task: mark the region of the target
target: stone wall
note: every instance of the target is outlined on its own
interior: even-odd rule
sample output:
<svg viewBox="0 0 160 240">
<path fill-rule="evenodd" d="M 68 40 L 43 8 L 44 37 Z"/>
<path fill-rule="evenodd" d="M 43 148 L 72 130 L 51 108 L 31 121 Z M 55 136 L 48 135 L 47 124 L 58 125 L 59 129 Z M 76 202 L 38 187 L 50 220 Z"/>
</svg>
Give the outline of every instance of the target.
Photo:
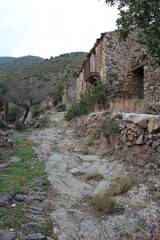
<svg viewBox="0 0 160 240">
<path fill-rule="evenodd" d="M 96 72 L 98 72 L 100 76 L 100 79 L 103 81 L 105 81 L 106 77 L 106 71 L 104 65 L 105 67 L 106 48 L 106 39 L 105 34 L 99 43 L 96 47 L 95 51 L 96 53 Z"/>
<path fill-rule="evenodd" d="M 141 82 L 138 82 L 138 80 L 132 70 L 138 63 L 138 59 L 141 51 L 141 47 L 139 43 L 136 41 L 137 37 L 135 33 L 129 36 L 129 38 L 125 41 L 119 42 L 118 35 L 116 32 L 109 32 L 111 33 L 106 33 L 106 61 L 105 65 L 106 73 L 106 78 L 105 82 L 107 87 L 107 92 L 109 96 L 110 99 L 122 98 L 125 99 L 132 98 L 141 97 L 142 94 L 141 94 L 143 86 L 143 79 L 140 79 Z"/>
<path fill-rule="evenodd" d="M 100 139 L 100 145 L 99 152 L 100 154 L 108 151 L 108 149 L 111 149 L 118 155 L 125 151 L 124 157 L 127 157 L 128 154 L 132 154 L 137 160 L 142 157 L 147 161 L 153 158 L 156 163 L 160 168 L 160 115 L 135 114 L 131 113 L 125 114 L 122 115 L 122 119 L 116 118 L 116 121 L 119 122 L 119 128 L 117 132 L 116 136 L 108 135 L 110 136 L 105 136 L 102 129 L 102 125 L 103 121 L 111 120 L 111 119 L 116 117 L 108 112 L 102 111 L 104 112 L 100 112 L 89 114 L 91 115 L 84 116 L 80 119 L 78 118 L 71 121 L 71 125 L 78 133 L 78 130 L 82 131 L 86 135 L 92 135 L 96 140 Z"/>
<path fill-rule="evenodd" d="M 145 66 L 144 69 L 144 98 L 148 101 L 159 101 L 160 103 L 160 67 L 153 69 L 155 68 Z"/>
<path fill-rule="evenodd" d="M 84 80 L 84 76 L 83 78 L 84 74 L 84 70 L 82 70 L 78 75 L 77 79 L 76 92 L 76 97 L 77 101 L 81 99 L 80 98 L 81 93 L 84 93 L 86 89 L 86 84 Z"/>
<path fill-rule="evenodd" d="M 63 96 L 62 102 L 67 105 L 65 106 L 68 107 L 75 102 L 76 102 L 76 86 L 73 84 L 69 84 L 65 85 Z"/>
</svg>

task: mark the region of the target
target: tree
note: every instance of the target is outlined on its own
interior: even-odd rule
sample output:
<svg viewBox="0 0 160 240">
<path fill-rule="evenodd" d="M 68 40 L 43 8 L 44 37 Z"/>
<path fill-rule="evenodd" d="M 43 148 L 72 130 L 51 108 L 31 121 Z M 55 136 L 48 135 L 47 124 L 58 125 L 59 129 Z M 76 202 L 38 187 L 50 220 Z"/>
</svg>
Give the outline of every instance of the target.
<svg viewBox="0 0 160 240">
<path fill-rule="evenodd" d="M 117 24 L 120 35 L 120 40 L 125 40 L 131 31 L 136 30 L 134 29 L 138 30 L 139 36 L 139 40 L 145 47 L 146 45 L 147 55 L 152 57 L 155 62 L 159 65 L 160 65 L 160 1 L 158 0 L 105 0 L 108 5 L 112 6 L 114 5 L 118 5 L 119 15 L 120 16 L 117 20 Z"/>
<path fill-rule="evenodd" d="M 23 108 L 25 111 L 22 122 L 25 122 L 26 119 L 32 106 L 42 101 L 48 96 L 47 92 L 47 88 L 46 88 L 42 85 L 40 81 L 34 81 L 31 79 L 24 79 L 22 80 L 18 80 L 15 82 L 14 83 L 11 89 L 7 92 L 6 97 L 7 100 Z"/>
</svg>

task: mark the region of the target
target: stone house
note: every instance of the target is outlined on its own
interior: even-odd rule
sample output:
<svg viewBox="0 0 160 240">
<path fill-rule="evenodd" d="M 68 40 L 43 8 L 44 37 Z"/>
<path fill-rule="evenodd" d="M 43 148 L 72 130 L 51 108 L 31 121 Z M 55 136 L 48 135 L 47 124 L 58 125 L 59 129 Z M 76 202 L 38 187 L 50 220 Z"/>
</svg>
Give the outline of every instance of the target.
<svg viewBox="0 0 160 240">
<path fill-rule="evenodd" d="M 91 49 L 78 72 L 77 81 L 77 100 L 81 99 L 80 98 L 80 94 L 85 92 L 86 86 L 87 83 L 94 86 L 98 80 L 102 80 L 106 87 L 107 94 L 106 98 L 108 102 L 110 101 L 114 101 L 117 99 L 124 99 L 143 98 L 147 101 L 160 101 L 160 68 L 154 68 L 150 66 L 145 66 L 141 60 L 141 55 L 144 49 L 137 41 L 137 34 L 134 32 L 130 35 L 126 41 L 119 42 L 118 36 L 117 32 L 113 31 L 113 32 L 102 33 L 100 38 L 96 40 L 96 41 L 92 49 Z"/>
</svg>

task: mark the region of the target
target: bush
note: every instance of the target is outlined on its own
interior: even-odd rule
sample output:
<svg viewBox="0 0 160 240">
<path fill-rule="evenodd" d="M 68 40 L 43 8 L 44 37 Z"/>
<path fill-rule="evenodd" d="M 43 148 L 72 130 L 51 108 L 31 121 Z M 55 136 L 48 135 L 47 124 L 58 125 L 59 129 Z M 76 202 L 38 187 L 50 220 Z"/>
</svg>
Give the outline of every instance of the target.
<svg viewBox="0 0 160 240">
<path fill-rule="evenodd" d="M 115 136 L 117 133 L 119 129 L 119 123 L 115 120 L 117 119 L 113 118 L 111 119 L 107 119 L 103 121 L 102 126 L 102 130 L 104 135 L 107 136 L 112 135 L 110 136 Z"/>
<path fill-rule="evenodd" d="M 106 89 L 104 84 L 100 81 L 98 81 L 97 85 L 93 87 L 89 86 L 86 87 L 86 90 L 84 94 L 81 94 L 81 98 L 79 103 L 74 103 L 68 110 L 66 116 L 65 115 L 66 120 L 70 121 L 72 119 L 78 116 L 80 116 L 85 115 L 94 110 L 95 105 L 98 103 L 98 105 L 103 105 L 104 108 L 105 104 L 105 101 Z"/>
<path fill-rule="evenodd" d="M 40 104 L 35 104 L 37 105 L 32 106 L 31 112 L 32 118 L 38 117 L 40 115 L 44 113 L 44 110 L 41 109 Z"/>
<path fill-rule="evenodd" d="M 62 112 L 66 111 L 66 105 L 63 103 L 61 103 L 59 104 L 55 107 L 56 112 L 57 111 L 58 112 Z"/>
<path fill-rule="evenodd" d="M 22 131 L 26 129 L 26 126 L 24 122 L 19 120 L 15 123 L 15 127 L 17 131 Z"/>
<path fill-rule="evenodd" d="M 83 105 L 82 103 L 74 103 L 67 111 L 66 116 L 65 114 L 65 118 L 68 122 L 69 121 L 74 118 L 80 116 L 84 115 L 89 113 L 87 105 Z"/>
<path fill-rule="evenodd" d="M 15 122 L 23 116 L 24 110 L 23 108 L 16 105 L 12 103 L 10 103 L 9 106 L 8 117 L 8 121 L 11 123 Z"/>
<path fill-rule="evenodd" d="M 94 208 L 98 211 L 100 211 L 106 214 L 107 213 L 111 213 L 115 212 L 117 208 L 117 204 L 115 200 L 111 197 L 106 195 L 95 195 L 92 199 L 90 203 L 92 205 L 90 206 L 96 207 Z"/>
</svg>

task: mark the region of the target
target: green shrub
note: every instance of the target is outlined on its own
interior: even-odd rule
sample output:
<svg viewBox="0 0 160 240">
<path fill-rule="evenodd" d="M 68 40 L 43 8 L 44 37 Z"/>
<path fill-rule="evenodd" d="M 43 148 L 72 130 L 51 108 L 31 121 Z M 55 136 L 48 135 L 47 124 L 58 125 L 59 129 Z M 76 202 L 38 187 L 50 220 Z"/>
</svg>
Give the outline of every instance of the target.
<svg viewBox="0 0 160 240">
<path fill-rule="evenodd" d="M 89 113 L 87 106 L 84 105 L 80 103 L 73 103 L 75 104 L 71 104 L 73 105 L 68 109 L 66 115 L 65 113 L 65 118 L 68 122 L 69 121 L 74 118 L 80 116 L 84 115 Z"/>
<path fill-rule="evenodd" d="M 105 136 L 110 136 L 108 135 L 114 136 L 116 135 L 119 129 L 119 123 L 115 120 L 117 119 L 113 118 L 111 119 L 107 119 L 103 121 L 102 126 L 102 130 Z"/>
<path fill-rule="evenodd" d="M 78 116 L 86 115 L 87 114 L 94 110 L 95 105 L 98 103 L 98 105 L 103 105 L 104 108 L 105 104 L 105 101 L 106 89 L 104 84 L 100 81 L 98 81 L 96 86 L 93 87 L 89 86 L 86 87 L 86 90 L 84 94 L 81 94 L 80 101 L 79 103 L 75 103 L 67 110 L 67 114 L 65 116 L 66 120 L 70 121 L 72 119 Z"/>
<path fill-rule="evenodd" d="M 12 103 L 10 103 L 9 106 L 8 117 L 8 121 L 11 123 L 15 122 L 23 116 L 24 110 L 23 108 L 19 106 Z"/>
<path fill-rule="evenodd" d="M 35 104 L 37 105 L 32 106 L 31 112 L 32 118 L 38 117 L 39 116 L 44 113 L 44 110 L 41 109 L 40 104 Z"/>
<path fill-rule="evenodd" d="M 26 129 L 26 126 L 24 122 L 19 120 L 15 123 L 15 127 L 17 131 L 22 131 Z"/>
<path fill-rule="evenodd" d="M 66 111 L 66 105 L 63 103 L 61 103 L 59 104 L 55 107 L 56 112 L 57 111 L 58 112 L 62 112 Z"/>
</svg>

